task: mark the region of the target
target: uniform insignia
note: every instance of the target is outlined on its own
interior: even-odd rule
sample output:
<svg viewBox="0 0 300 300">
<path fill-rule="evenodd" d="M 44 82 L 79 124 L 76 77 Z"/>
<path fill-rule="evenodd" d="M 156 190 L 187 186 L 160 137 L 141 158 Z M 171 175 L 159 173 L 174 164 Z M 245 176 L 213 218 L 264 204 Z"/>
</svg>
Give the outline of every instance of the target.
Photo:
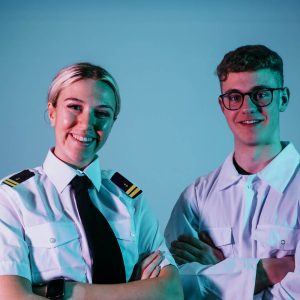
<svg viewBox="0 0 300 300">
<path fill-rule="evenodd" d="M 135 198 L 142 193 L 142 190 L 140 189 L 124 177 L 119 173 L 117 172 L 115 172 L 111 179 L 111 181 L 115 184 L 129 196 L 134 199 Z"/>
<path fill-rule="evenodd" d="M 11 177 L 4 180 L 1 182 L 11 187 L 14 187 L 30 178 L 31 177 L 35 175 L 34 173 L 29 170 L 25 170 L 21 172 L 12 176 Z"/>
</svg>

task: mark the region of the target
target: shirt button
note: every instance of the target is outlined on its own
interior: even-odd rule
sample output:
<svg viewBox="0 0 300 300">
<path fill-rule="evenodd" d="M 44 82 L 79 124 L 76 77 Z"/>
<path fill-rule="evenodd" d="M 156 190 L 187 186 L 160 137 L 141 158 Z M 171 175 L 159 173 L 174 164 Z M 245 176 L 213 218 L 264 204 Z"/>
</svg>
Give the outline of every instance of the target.
<svg viewBox="0 0 300 300">
<path fill-rule="evenodd" d="M 130 235 L 133 237 L 135 237 L 135 233 L 131 232 Z"/>
<path fill-rule="evenodd" d="M 50 238 L 49 241 L 51 243 L 55 243 L 56 241 L 56 239 L 54 238 Z"/>
<path fill-rule="evenodd" d="M 285 240 L 281 240 L 281 245 L 284 245 L 285 244 Z"/>
</svg>

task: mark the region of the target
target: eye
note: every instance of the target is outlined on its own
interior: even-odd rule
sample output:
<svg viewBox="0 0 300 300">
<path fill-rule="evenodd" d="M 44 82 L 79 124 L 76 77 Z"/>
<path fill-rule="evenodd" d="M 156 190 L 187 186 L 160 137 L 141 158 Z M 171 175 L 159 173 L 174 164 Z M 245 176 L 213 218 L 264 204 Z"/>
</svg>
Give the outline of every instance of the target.
<svg viewBox="0 0 300 300">
<path fill-rule="evenodd" d="M 82 106 L 77 104 L 68 104 L 67 107 L 72 110 L 77 111 L 82 111 Z"/>
<path fill-rule="evenodd" d="M 103 110 L 95 110 L 95 112 L 94 113 L 96 118 L 100 119 L 104 119 L 109 118 L 111 117 L 111 113 L 109 111 Z"/>
<path fill-rule="evenodd" d="M 255 97 L 257 100 L 261 99 L 265 99 L 270 97 L 271 93 L 271 91 L 267 89 L 263 89 L 265 90 L 260 90 L 256 92 L 255 93 Z"/>
<path fill-rule="evenodd" d="M 227 97 L 229 101 L 236 102 L 238 102 L 242 100 L 242 95 L 238 93 L 230 93 L 225 96 Z"/>
</svg>

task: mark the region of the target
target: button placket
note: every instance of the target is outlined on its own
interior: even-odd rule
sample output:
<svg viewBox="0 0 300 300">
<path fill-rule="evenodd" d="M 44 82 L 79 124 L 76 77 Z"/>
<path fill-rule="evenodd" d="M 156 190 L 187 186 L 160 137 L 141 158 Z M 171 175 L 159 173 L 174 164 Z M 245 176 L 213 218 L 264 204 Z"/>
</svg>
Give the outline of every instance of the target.
<svg viewBox="0 0 300 300">
<path fill-rule="evenodd" d="M 52 244 L 56 243 L 56 238 L 55 237 L 51 237 L 50 239 L 49 237 L 49 242 Z"/>
</svg>

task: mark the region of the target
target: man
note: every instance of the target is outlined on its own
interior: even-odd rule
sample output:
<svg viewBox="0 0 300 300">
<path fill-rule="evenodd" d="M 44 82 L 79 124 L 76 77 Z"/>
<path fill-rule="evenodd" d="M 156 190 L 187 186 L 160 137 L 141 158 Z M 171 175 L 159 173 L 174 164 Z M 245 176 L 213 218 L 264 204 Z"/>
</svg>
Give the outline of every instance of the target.
<svg viewBox="0 0 300 300">
<path fill-rule="evenodd" d="M 297 251 L 297 243 L 300 238 L 300 215 L 299 211 L 300 189 L 299 154 L 290 142 L 280 142 L 280 115 L 287 107 L 289 99 L 289 90 L 284 85 L 282 58 L 278 54 L 262 45 L 247 45 L 226 54 L 217 69 L 222 93 L 219 97 L 219 104 L 234 138 L 234 150 L 220 167 L 206 176 L 200 177 L 182 193 L 174 208 L 165 232 L 166 238 L 175 259 L 180 266 L 180 271 L 186 299 L 300 299 L 300 245 Z"/>
</svg>

